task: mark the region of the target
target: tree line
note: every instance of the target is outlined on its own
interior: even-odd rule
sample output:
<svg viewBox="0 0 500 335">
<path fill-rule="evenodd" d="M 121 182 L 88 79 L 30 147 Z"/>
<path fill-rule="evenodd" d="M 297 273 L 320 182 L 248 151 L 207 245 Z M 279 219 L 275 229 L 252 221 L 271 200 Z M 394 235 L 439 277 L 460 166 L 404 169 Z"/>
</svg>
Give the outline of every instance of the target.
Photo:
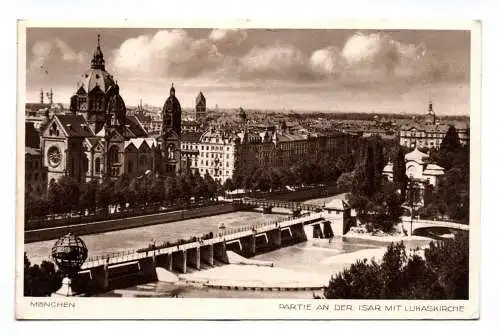
<svg viewBox="0 0 500 335">
<path fill-rule="evenodd" d="M 232 179 L 228 182 L 233 189 L 237 188 L 255 191 L 255 190 L 266 191 L 278 189 L 288 186 L 311 185 L 323 184 L 328 185 L 335 185 L 337 180 L 343 173 L 351 171 L 357 158 L 359 149 L 364 141 L 364 139 L 349 136 L 341 139 L 330 147 L 318 152 L 314 152 L 307 160 L 299 161 L 283 167 L 271 167 L 254 165 L 249 167 L 241 167 L 236 170 Z"/>
<path fill-rule="evenodd" d="M 359 154 L 352 171 L 341 174 L 337 180 L 337 185 L 339 189 L 349 192 L 349 199 L 351 206 L 356 210 L 359 221 L 366 224 L 369 230 L 378 229 L 389 233 L 399 221 L 401 216 L 405 212 L 403 206 L 414 208 L 423 201 L 424 206 L 415 210 L 415 215 L 419 215 L 423 218 L 432 218 L 447 217 L 455 221 L 468 222 L 469 216 L 469 145 L 461 145 L 456 129 L 450 126 L 439 148 L 435 149 L 421 149 L 429 154 L 429 163 L 434 163 L 444 168 L 444 175 L 439 177 L 435 187 L 424 181 L 423 190 L 419 181 L 409 179 L 406 173 L 405 154 L 412 150 L 374 136 L 367 139 L 359 149 Z M 393 180 L 389 181 L 383 174 L 383 169 L 390 160 L 393 165 Z"/>
<path fill-rule="evenodd" d="M 387 249 L 381 262 L 363 260 L 359 260 L 348 268 L 331 279 L 322 296 L 315 298 L 338 299 L 420 299 L 424 300 L 445 299 L 468 300 L 469 280 L 469 237 L 467 233 L 461 231 L 454 238 L 430 243 L 429 248 L 423 250 L 423 257 L 417 253 L 408 253 L 403 243 L 391 244 Z"/>
<path fill-rule="evenodd" d="M 54 214 L 75 212 L 84 213 L 94 213 L 100 209 L 107 211 L 112 206 L 118 206 L 122 208 L 139 208 L 154 204 L 172 205 L 181 203 L 189 203 L 193 198 L 196 202 L 202 199 L 214 199 L 221 190 L 221 185 L 207 173 L 202 177 L 197 171 L 184 173 L 176 177 L 169 177 L 163 178 L 152 174 L 139 177 L 124 175 L 115 180 L 106 178 L 102 183 L 95 181 L 81 183 L 68 176 L 64 176 L 55 181 L 51 182 L 45 194 L 25 193 L 25 218 L 29 219 Z"/>
</svg>

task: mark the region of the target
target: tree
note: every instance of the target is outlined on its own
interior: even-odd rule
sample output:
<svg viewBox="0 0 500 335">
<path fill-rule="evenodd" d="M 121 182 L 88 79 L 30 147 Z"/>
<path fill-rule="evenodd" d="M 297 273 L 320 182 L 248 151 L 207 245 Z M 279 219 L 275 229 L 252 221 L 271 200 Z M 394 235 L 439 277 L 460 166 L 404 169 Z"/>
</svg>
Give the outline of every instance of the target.
<svg viewBox="0 0 500 335">
<path fill-rule="evenodd" d="M 65 213 L 78 208 L 78 202 L 80 195 L 80 183 L 72 177 L 67 176 L 63 176 L 58 179 L 57 183 L 60 187 L 61 195 L 60 193 L 61 199 L 58 201 L 61 205 L 61 210 Z"/>
<path fill-rule="evenodd" d="M 380 263 L 373 261 L 359 260 L 348 268 L 330 279 L 328 286 L 324 289 L 323 297 L 329 299 L 418 299 L 422 300 L 447 299 L 463 300 L 468 298 L 469 252 L 468 233 L 458 233 L 455 238 L 431 243 L 424 253 L 424 258 L 415 253 L 409 256 L 403 242 L 389 246 Z"/>
<path fill-rule="evenodd" d="M 79 209 L 83 211 L 87 210 L 90 212 L 95 212 L 96 206 L 97 205 L 96 198 L 97 191 L 99 187 L 98 183 L 95 181 L 91 181 L 82 185 L 79 199 L 78 204 Z"/>
<path fill-rule="evenodd" d="M 401 191 L 402 198 L 404 202 L 404 200 L 406 195 L 406 191 L 408 182 L 408 178 L 406 174 L 406 170 L 405 153 L 404 149 L 399 145 L 398 148 L 394 151 L 392 160 L 393 162 L 393 181 Z"/>
<path fill-rule="evenodd" d="M 339 190 L 344 192 L 349 191 L 352 189 L 353 183 L 354 173 L 352 172 L 345 172 L 341 174 L 337 180 L 337 187 Z"/>
<path fill-rule="evenodd" d="M 459 136 L 454 125 L 450 125 L 448 129 L 446 134 L 441 143 L 440 148 L 441 151 L 453 152 L 457 150 L 461 147 Z"/>
<path fill-rule="evenodd" d="M 169 204 L 173 204 L 175 200 L 179 197 L 179 191 L 177 188 L 177 184 L 176 179 L 175 179 L 171 177 L 166 177 L 165 184 L 165 199 L 171 203 Z"/>
<path fill-rule="evenodd" d="M 63 276 L 61 272 L 56 270 L 54 264 L 44 260 L 39 266 L 38 264 L 32 265 L 31 264 L 25 252 L 24 257 L 24 284 L 23 286 L 24 296 L 49 296 L 60 288 Z"/>
<path fill-rule="evenodd" d="M 228 178 L 224 183 L 223 188 L 228 191 L 232 191 L 235 190 L 235 186 L 231 178 Z"/>
</svg>

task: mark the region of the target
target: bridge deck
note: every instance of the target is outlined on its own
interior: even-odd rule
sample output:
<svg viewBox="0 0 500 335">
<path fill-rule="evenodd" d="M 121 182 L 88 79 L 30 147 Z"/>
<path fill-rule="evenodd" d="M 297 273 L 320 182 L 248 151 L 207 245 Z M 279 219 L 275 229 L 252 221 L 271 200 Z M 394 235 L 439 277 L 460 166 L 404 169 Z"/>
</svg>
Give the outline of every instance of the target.
<svg viewBox="0 0 500 335">
<path fill-rule="evenodd" d="M 239 228 L 227 229 L 214 238 L 190 242 L 181 245 L 162 248 L 154 250 L 154 255 L 158 255 L 169 254 L 178 251 L 182 251 L 206 245 L 211 245 L 223 242 L 226 242 L 252 235 L 256 233 L 264 233 L 273 229 L 290 227 L 296 224 L 321 219 L 322 213 L 312 213 L 301 217 L 268 223 L 264 223 L 256 225 L 249 225 Z M 106 264 L 113 264 L 137 260 L 153 255 L 153 251 L 136 252 L 135 250 L 130 250 L 119 253 L 114 253 L 102 256 L 94 257 L 83 264 L 82 270 Z"/>
</svg>

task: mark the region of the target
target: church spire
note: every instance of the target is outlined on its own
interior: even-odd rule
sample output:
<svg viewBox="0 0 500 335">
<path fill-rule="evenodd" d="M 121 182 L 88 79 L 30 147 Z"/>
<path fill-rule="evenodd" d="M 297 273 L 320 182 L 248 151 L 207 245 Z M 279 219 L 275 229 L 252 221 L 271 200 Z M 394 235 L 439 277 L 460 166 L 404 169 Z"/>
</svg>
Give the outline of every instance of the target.
<svg viewBox="0 0 500 335">
<path fill-rule="evenodd" d="M 97 46 L 94 52 L 92 61 L 91 62 L 91 68 L 94 69 L 98 69 L 105 70 L 105 63 L 103 54 L 100 45 L 100 39 L 101 37 L 99 33 L 97 36 Z"/>
</svg>

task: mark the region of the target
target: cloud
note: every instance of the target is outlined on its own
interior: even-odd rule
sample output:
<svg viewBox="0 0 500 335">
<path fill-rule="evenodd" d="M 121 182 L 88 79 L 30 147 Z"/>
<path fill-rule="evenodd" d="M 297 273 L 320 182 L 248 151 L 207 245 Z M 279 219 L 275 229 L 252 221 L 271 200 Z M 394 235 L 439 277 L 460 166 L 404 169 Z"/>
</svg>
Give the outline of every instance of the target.
<svg viewBox="0 0 500 335">
<path fill-rule="evenodd" d="M 142 74 L 186 78 L 197 76 L 208 72 L 215 71 L 223 65 L 226 61 L 218 48 L 229 48 L 238 44 L 246 33 L 242 34 L 236 31 L 214 30 L 208 38 L 196 39 L 191 38 L 184 30 L 176 29 L 159 31 L 154 35 L 144 35 L 126 40 L 113 54 L 112 63 L 117 72 L 126 75 L 132 75 Z"/>
<path fill-rule="evenodd" d="M 408 83 L 429 82 L 463 77 L 466 70 L 462 68 L 453 68 L 446 62 L 429 53 L 424 45 L 406 44 L 392 39 L 388 34 L 380 33 L 356 33 L 347 39 L 341 49 L 331 46 L 314 51 L 310 58 L 311 69 L 326 78 L 334 78 L 336 82 L 348 86 L 361 86 L 376 83 L 396 83 L 404 81 Z"/>
<path fill-rule="evenodd" d="M 83 64 L 85 62 L 86 54 L 85 52 L 76 52 L 63 41 L 57 37 L 53 39 L 37 41 L 33 46 L 31 50 L 31 59 L 28 70 L 35 70 L 39 71 L 41 67 L 49 70 L 49 68 L 62 62 Z"/>
<path fill-rule="evenodd" d="M 229 53 L 240 46 L 243 41 L 247 38 L 247 33 L 245 30 L 237 29 L 213 29 L 208 37 L 213 43 L 217 48 L 219 52 L 224 53 Z"/>
<path fill-rule="evenodd" d="M 72 49 L 67 43 L 60 39 L 54 38 L 55 39 L 39 40 L 31 47 L 31 52 L 28 56 L 27 73 L 27 81 L 34 84 L 44 83 L 48 81 L 61 80 L 69 80 L 70 75 L 73 81 L 76 75 L 75 70 L 79 68 L 87 61 L 89 61 L 88 54 L 84 52 L 78 52 Z"/>
<path fill-rule="evenodd" d="M 340 53 L 337 47 L 330 46 L 326 48 L 314 51 L 310 58 L 310 64 L 313 71 L 322 75 L 336 77 L 344 70 L 346 66 L 345 62 Z"/>
<path fill-rule="evenodd" d="M 313 79 L 314 75 L 309 66 L 307 57 L 298 49 L 291 45 L 276 45 L 267 47 L 255 47 L 251 50 L 239 60 L 239 74 L 244 79 L 258 79 L 295 80 L 309 80 Z"/>
</svg>

